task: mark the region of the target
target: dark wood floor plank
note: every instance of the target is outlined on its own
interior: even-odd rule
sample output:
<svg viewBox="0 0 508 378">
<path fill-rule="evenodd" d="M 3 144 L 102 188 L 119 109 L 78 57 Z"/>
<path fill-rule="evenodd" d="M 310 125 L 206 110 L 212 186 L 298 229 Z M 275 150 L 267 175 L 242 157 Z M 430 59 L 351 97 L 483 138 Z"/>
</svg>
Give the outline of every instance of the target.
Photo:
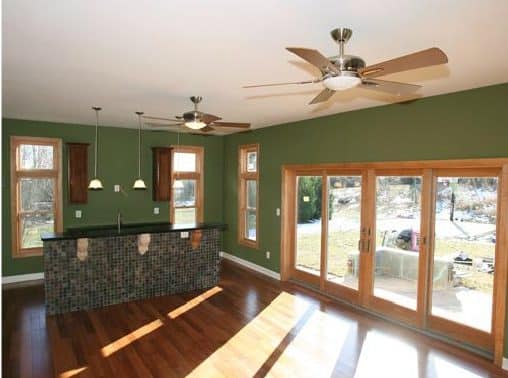
<svg viewBox="0 0 508 378">
<path fill-rule="evenodd" d="M 4 377 L 37 377 L 68 376 L 91 377 L 166 377 L 220 376 L 229 377 L 276 376 L 350 377 L 375 371 L 375 376 L 395 376 L 398 371 L 408 372 L 408 376 L 425 377 L 474 374 L 480 377 L 500 377 L 506 375 L 489 361 L 468 352 L 338 304 L 329 298 L 292 284 L 281 283 L 224 261 L 221 267 L 221 281 L 216 289 L 130 302 L 99 309 L 46 317 L 44 309 L 44 293 L 42 285 L 3 290 L 2 326 L 4 333 L 2 341 L 3 353 L 2 372 Z M 391 366 L 372 366 L 379 361 L 396 361 L 395 353 L 407 356 Z"/>
</svg>

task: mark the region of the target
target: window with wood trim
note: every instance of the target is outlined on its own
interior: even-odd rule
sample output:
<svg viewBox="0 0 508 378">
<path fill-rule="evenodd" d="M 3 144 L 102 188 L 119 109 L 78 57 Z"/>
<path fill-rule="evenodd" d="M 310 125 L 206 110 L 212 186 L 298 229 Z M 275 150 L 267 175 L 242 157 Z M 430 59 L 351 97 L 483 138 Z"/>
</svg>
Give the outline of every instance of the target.
<svg viewBox="0 0 508 378">
<path fill-rule="evenodd" d="M 203 188 L 204 148 L 195 146 L 172 146 L 172 160 L 171 184 L 172 191 L 170 211 L 170 219 L 172 224 L 189 224 L 203 222 L 203 214 L 204 192 Z"/>
<path fill-rule="evenodd" d="M 42 248 L 41 233 L 48 232 L 57 232 L 62 230 L 62 213 L 61 209 L 62 197 L 61 139 L 11 136 L 11 197 L 12 253 L 13 257 L 37 256 L 42 254 Z"/>
<path fill-rule="evenodd" d="M 239 202 L 239 216 L 238 239 L 239 243 L 251 247 L 258 248 L 259 231 L 258 205 L 259 199 L 259 144 L 253 144 L 251 145 L 244 145 L 239 147 L 239 180 L 238 184 Z"/>
</svg>

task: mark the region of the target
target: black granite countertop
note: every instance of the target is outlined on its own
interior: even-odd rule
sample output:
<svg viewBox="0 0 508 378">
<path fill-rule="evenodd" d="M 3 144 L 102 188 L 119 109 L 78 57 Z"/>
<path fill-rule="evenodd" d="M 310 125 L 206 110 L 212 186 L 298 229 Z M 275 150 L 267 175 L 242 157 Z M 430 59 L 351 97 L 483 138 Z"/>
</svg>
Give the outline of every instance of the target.
<svg viewBox="0 0 508 378">
<path fill-rule="evenodd" d="M 42 241 L 62 240 L 68 239 L 89 238 L 96 238 L 118 236 L 147 233 L 156 233 L 177 232 L 216 228 L 226 230 L 226 225 L 222 223 L 210 223 L 182 224 L 176 225 L 168 223 L 142 223 L 140 224 L 123 224 L 119 233 L 116 225 L 106 225 L 90 226 L 79 228 L 68 228 L 65 232 L 57 233 L 44 233 L 40 236 Z"/>
</svg>

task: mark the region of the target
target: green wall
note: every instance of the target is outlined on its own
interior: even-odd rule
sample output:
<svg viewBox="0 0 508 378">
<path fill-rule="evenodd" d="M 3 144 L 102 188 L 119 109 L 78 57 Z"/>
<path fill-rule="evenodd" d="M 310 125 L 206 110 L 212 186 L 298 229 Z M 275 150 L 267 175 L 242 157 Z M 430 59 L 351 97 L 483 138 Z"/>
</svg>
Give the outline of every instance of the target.
<svg viewBox="0 0 508 378">
<path fill-rule="evenodd" d="M 169 220 L 169 208 L 167 202 L 152 202 L 152 156 L 151 147 L 177 144 L 177 134 L 173 133 L 144 131 L 142 135 L 142 175 L 148 186 L 148 191 L 136 191 L 131 188 L 137 173 L 137 130 L 111 127 L 99 127 L 99 160 L 98 174 L 106 188 L 102 191 L 89 191 L 88 205 L 72 205 L 68 203 L 67 188 L 67 152 L 64 144 L 63 151 L 63 213 L 64 227 L 106 224 L 115 224 L 117 211 L 121 210 L 124 223 L 151 222 L 163 222 Z M 2 276 L 42 272 L 42 257 L 19 258 L 15 259 L 11 258 L 10 169 L 9 142 L 11 135 L 61 138 L 63 142 L 81 142 L 90 143 L 89 152 L 89 164 L 90 178 L 93 173 L 93 159 L 94 127 L 79 125 L 8 119 L 2 119 Z M 180 134 L 180 145 L 199 145 L 205 147 L 205 194 L 204 221 L 223 221 L 223 138 L 197 136 Z M 126 194 L 113 192 L 113 184 L 120 184 Z M 82 219 L 76 219 L 73 212 L 78 209 L 82 210 Z M 153 215 L 153 207 L 160 207 L 160 215 Z"/>
<path fill-rule="evenodd" d="M 281 168 L 282 164 L 414 160 L 497 157 L 508 157 L 508 83 L 473 90 L 426 98 L 407 104 L 394 104 L 266 128 L 247 133 L 230 135 L 225 138 L 224 151 L 225 166 L 224 171 L 224 221 L 230 226 L 224 237 L 224 251 L 278 272 L 280 268 L 280 217 L 276 217 L 276 208 L 281 207 Z M 239 144 L 260 143 L 259 250 L 240 246 L 237 242 L 238 221 L 237 216 L 237 157 Z M 271 251 L 271 258 L 266 260 L 265 251 Z"/>
</svg>

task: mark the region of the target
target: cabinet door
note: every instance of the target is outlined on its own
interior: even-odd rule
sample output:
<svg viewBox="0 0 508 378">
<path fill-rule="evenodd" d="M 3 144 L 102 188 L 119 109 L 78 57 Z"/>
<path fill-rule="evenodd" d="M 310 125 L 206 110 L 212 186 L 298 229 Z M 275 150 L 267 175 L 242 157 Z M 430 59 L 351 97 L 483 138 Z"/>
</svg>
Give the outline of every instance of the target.
<svg viewBox="0 0 508 378">
<path fill-rule="evenodd" d="M 88 169 L 88 144 L 80 143 L 67 143 L 68 153 L 68 180 L 69 202 L 72 203 L 81 203 L 79 204 L 87 203 Z"/>
<path fill-rule="evenodd" d="M 153 147 L 153 201 L 170 201 L 171 185 L 171 148 L 163 147 Z"/>
</svg>

